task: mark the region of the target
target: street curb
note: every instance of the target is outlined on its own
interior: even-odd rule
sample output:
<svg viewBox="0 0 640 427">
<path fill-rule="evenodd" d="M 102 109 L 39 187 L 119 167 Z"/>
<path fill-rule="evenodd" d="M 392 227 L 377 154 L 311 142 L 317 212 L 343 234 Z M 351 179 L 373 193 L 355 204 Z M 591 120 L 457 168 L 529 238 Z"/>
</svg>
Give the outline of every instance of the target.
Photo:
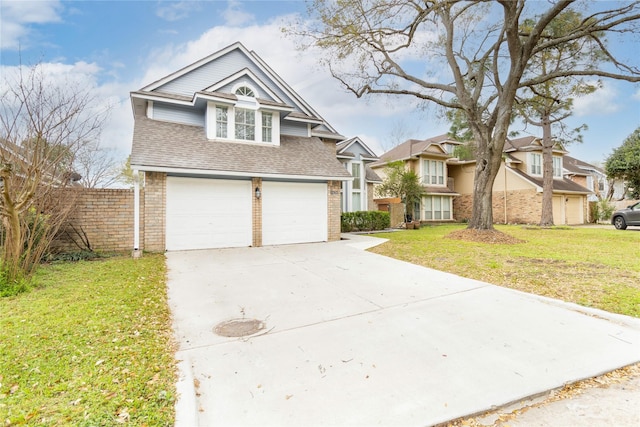
<svg viewBox="0 0 640 427">
<path fill-rule="evenodd" d="M 179 377 L 176 386 L 175 420 L 175 427 L 190 427 L 198 425 L 198 408 L 193 373 L 190 360 L 185 351 L 178 351 L 176 354 L 178 373 Z"/>
</svg>

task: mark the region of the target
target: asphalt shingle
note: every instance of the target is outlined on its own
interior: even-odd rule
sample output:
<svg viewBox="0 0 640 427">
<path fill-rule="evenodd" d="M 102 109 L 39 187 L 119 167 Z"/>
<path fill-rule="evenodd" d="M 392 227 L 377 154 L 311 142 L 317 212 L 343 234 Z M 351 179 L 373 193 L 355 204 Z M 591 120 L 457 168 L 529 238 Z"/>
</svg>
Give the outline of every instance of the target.
<svg viewBox="0 0 640 427">
<path fill-rule="evenodd" d="M 154 120 L 143 117 L 136 117 L 131 158 L 131 164 L 143 167 L 159 167 L 225 172 L 247 173 L 257 177 L 263 174 L 293 175 L 315 177 L 350 178 L 350 175 L 320 139 L 316 137 L 281 136 L 280 146 L 269 146 L 247 143 L 224 142 L 208 140 L 203 127 Z"/>
</svg>

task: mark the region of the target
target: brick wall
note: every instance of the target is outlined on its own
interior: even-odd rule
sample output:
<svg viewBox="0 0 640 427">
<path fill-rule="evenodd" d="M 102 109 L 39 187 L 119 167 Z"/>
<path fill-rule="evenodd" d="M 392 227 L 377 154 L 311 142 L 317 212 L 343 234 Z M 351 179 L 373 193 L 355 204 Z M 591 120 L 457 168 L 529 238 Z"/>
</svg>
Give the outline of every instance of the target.
<svg viewBox="0 0 640 427">
<path fill-rule="evenodd" d="M 166 191 L 166 173 L 154 172 L 146 172 L 145 179 L 145 186 L 144 199 L 145 211 L 141 221 L 144 225 L 145 230 L 142 248 L 147 251 L 163 252 L 165 249 L 165 213 Z"/>
<path fill-rule="evenodd" d="M 525 190 L 508 191 L 506 195 L 507 201 L 507 223 L 539 223 L 541 215 L 541 194 L 537 193 L 535 189 Z M 473 196 L 470 194 L 465 194 L 453 198 L 454 217 L 457 221 L 461 221 L 470 219 L 472 214 Z M 505 223 L 504 211 L 505 205 L 505 197 L 504 192 L 493 192 L 492 209 L 493 207 L 493 218 L 495 223 Z"/>
<path fill-rule="evenodd" d="M 102 251 L 127 251 L 133 249 L 134 229 L 134 190 L 120 189 L 82 189 L 68 190 L 76 192 L 75 206 L 68 225 L 63 228 L 60 234 L 52 245 L 53 250 L 62 251 L 74 251 L 84 249 L 88 249 L 83 241 L 86 239 L 93 250 Z M 141 191 L 141 215 L 144 211 L 143 196 Z M 141 239 L 143 234 L 141 229 Z"/>
<path fill-rule="evenodd" d="M 340 181 L 329 181 L 327 185 L 328 209 L 328 240 L 333 241 L 340 240 L 341 224 L 340 215 L 341 217 L 340 200 Z"/>
<path fill-rule="evenodd" d="M 377 210 L 377 206 L 374 200 L 374 184 L 372 183 L 368 183 L 366 184 L 367 194 L 367 210 L 372 211 L 373 211 Z"/>
</svg>

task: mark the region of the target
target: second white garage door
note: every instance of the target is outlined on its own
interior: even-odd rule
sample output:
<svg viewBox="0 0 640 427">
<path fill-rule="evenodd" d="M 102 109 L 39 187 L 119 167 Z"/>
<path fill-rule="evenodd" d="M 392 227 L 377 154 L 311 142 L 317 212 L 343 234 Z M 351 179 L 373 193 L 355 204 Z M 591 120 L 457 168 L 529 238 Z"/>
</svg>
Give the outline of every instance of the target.
<svg viewBox="0 0 640 427">
<path fill-rule="evenodd" d="M 264 181 L 262 187 L 262 215 L 263 245 L 272 245 L 327 241 L 328 234 L 327 215 L 327 183 L 296 183 Z"/>
<path fill-rule="evenodd" d="M 166 250 L 203 249 L 252 246 L 252 190 L 250 181 L 176 177 L 167 177 L 166 200 Z"/>
</svg>

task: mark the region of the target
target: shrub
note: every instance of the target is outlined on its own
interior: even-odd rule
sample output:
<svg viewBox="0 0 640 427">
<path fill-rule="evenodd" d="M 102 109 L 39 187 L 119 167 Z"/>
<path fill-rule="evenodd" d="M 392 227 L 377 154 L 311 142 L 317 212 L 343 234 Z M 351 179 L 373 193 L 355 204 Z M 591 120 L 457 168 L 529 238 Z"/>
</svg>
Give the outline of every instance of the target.
<svg viewBox="0 0 640 427">
<path fill-rule="evenodd" d="M 29 284 L 28 280 L 21 276 L 16 278 L 11 278 L 5 269 L 0 266 L 0 297 L 8 297 L 15 296 L 21 293 L 25 292 L 29 290 Z"/>
<path fill-rule="evenodd" d="M 388 212 L 378 211 L 359 211 L 355 212 L 346 212 L 341 215 L 341 232 L 362 231 L 382 230 L 390 227 L 390 217 Z"/>
<path fill-rule="evenodd" d="M 606 199 L 601 199 L 592 205 L 592 216 L 596 222 L 601 221 L 606 221 L 610 219 L 612 214 L 615 210 L 615 206 L 607 201 Z"/>
</svg>

